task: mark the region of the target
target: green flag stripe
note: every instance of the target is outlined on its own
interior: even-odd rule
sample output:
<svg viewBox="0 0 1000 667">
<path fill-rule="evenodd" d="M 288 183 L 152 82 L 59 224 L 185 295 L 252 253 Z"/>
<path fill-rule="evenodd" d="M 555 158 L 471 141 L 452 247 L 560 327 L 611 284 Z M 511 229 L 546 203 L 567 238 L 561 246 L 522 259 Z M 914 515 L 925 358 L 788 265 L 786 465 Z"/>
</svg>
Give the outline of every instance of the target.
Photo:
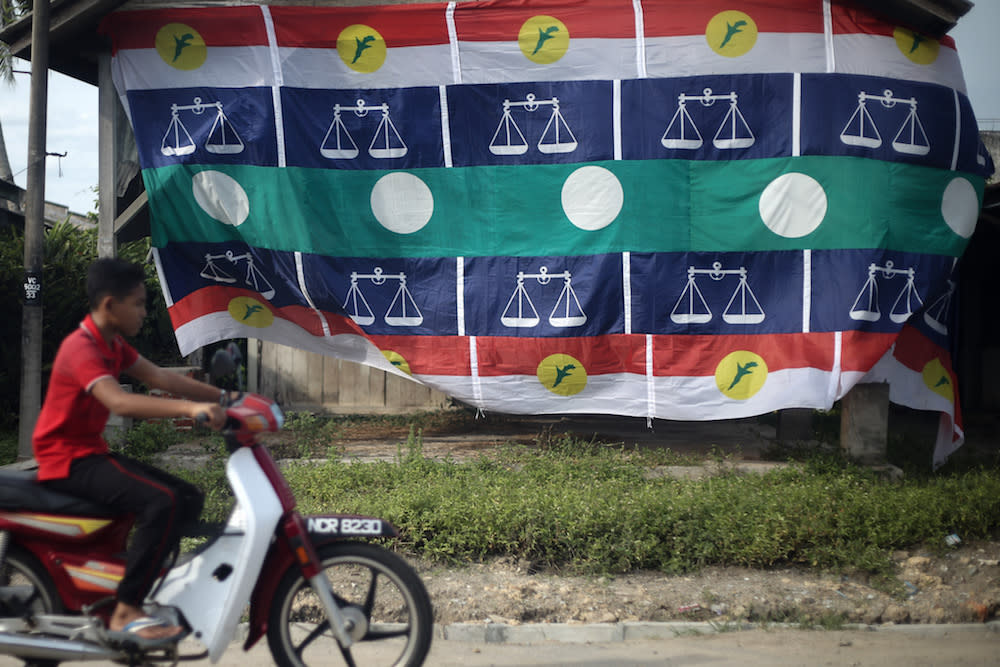
<svg viewBox="0 0 1000 667">
<path fill-rule="evenodd" d="M 400 172 L 278 168 L 232 165 L 207 167 L 182 165 L 143 170 L 154 221 L 153 241 L 159 248 L 172 241 L 220 242 L 239 239 L 257 247 L 338 256 L 385 257 L 585 255 L 627 251 L 656 252 L 875 248 L 958 256 L 968 242 L 943 219 L 942 202 L 946 188 L 957 178 L 966 180 L 957 190 L 966 194 L 964 210 L 978 210 L 983 184 L 979 177 L 916 166 L 847 157 L 809 156 L 766 160 L 722 162 L 672 160 L 561 165 L 422 169 Z M 234 180 L 245 194 L 242 208 L 230 190 Z M 382 177 L 379 198 L 372 191 Z M 381 225 L 372 206 L 391 228 Z"/>
</svg>

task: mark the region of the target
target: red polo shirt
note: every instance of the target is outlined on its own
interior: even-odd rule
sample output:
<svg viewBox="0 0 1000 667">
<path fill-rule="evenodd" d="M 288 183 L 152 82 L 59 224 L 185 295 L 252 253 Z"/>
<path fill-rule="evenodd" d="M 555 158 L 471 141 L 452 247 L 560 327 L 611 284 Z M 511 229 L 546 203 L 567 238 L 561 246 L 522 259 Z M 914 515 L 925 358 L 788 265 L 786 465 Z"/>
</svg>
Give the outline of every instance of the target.
<svg viewBox="0 0 1000 667">
<path fill-rule="evenodd" d="M 90 393 L 95 382 L 109 376 L 117 382 L 119 375 L 134 364 L 139 356 L 135 349 L 118 335 L 109 347 L 89 314 L 81 323 L 79 328 L 65 338 L 56 355 L 45 400 L 33 433 L 33 445 L 34 455 L 39 465 L 38 480 L 67 478 L 72 460 L 90 455 L 108 452 L 108 445 L 102 436 L 110 411 Z"/>
</svg>

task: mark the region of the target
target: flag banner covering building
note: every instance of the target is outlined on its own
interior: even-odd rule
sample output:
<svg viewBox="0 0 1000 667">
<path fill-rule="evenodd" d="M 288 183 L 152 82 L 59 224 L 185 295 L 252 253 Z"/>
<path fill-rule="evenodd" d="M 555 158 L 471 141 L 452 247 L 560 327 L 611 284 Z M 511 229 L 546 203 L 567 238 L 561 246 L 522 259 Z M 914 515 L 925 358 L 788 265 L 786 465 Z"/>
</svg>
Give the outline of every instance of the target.
<svg viewBox="0 0 1000 667">
<path fill-rule="evenodd" d="M 255 337 L 403 373 L 475 407 L 507 413 L 600 413 L 680 420 L 735 419 L 793 407 L 828 409 L 858 382 L 889 382 L 891 401 L 943 415 L 934 460 L 939 464 L 964 441 L 949 336 L 954 331 L 956 265 L 974 229 L 992 161 L 981 144 L 952 39 L 934 40 L 886 22 L 852 4 L 827 0 L 544 0 L 492 1 L 368 6 L 192 6 L 115 12 L 102 27 L 114 42 L 114 81 L 133 127 L 150 204 L 156 263 L 182 353 L 225 338 Z"/>
</svg>

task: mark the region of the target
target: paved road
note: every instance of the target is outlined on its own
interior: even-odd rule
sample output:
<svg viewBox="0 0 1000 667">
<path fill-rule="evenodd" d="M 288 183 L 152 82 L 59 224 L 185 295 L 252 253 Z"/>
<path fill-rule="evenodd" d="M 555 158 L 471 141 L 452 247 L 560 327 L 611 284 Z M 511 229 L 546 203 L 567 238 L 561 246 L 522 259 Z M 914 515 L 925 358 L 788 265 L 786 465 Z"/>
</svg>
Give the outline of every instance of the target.
<svg viewBox="0 0 1000 667">
<path fill-rule="evenodd" d="M 574 665 L 583 667 L 613 665 L 617 667 L 730 665 L 770 667 L 831 665 L 836 666 L 996 666 L 1000 649 L 1000 623 L 975 626 L 898 626 L 871 630 L 859 629 L 828 631 L 779 628 L 723 631 L 705 624 L 648 624 L 632 634 L 658 638 L 628 638 L 613 626 L 521 626 L 517 627 L 451 626 L 438 632 L 425 665 L 429 667 L 544 666 Z M 262 667 L 274 664 L 263 640 L 247 654 L 234 642 L 218 664 L 224 667 Z M 0 657 L 0 667 L 22 664 L 14 658 Z M 331 645 L 329 665 L 337 665 L 336 648 Z M 63 663 L 67 665 L 110 665 L 114 663 Z M 442 634 L 468 638 L 481 637 L 477 640 L 443 638 Z"/>
</svg>

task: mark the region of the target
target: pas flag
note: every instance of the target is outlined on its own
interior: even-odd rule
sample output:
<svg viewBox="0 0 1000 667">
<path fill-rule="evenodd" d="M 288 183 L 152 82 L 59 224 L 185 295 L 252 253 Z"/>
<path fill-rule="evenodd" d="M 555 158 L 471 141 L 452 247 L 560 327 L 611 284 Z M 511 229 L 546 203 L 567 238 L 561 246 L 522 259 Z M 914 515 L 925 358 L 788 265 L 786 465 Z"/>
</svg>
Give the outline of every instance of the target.
<svg viewBox="0 0 1000 667">
<path fill-rule="evenodd" d="M 473 406 L 509 413 L 600 413 L 680 420 L 734 419 L 790 407 L 829 408 L 858 382 L 889 382 L 892 401 L 942 414 L 935 460 L 939 464 L 964 441 L 950 349 L 955 314 L 956 264 L 973 233 L 992 162 L 981 144 L 952 39 L 931 39 L 836 0 L 541 0 L 472 2 L 351 6 L 182 6 L 114 12 L 102 27 L 114 42 L 113 78 L 134 130 L 153 223 L 155 257 L 181 352 L 232 337 L 257 337 L 402 373 Z"/>
</svg>

